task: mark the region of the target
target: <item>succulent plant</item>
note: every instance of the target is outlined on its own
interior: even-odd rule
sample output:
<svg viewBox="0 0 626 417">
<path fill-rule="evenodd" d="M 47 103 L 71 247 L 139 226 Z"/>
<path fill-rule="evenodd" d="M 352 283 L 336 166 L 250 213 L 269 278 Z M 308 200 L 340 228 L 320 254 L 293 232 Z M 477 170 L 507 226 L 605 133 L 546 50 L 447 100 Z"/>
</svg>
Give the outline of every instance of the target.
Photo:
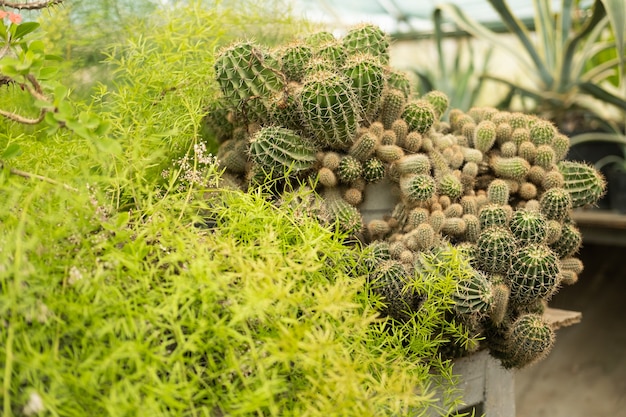
<svg viewBox="0 0 626 417">
<path fill-rule="evenodd" d="M 270 52 L 254 42 L 237 42 L 219 51 L 215 65 L 217 81 L 223 93 L 223 101 L 209 108 L 204 128 L 217 139 L 219 164 L 244 185 L 273 181 L 270 193 L 280 193 L 301 183 L 315 188 L 307 213 L 317 218 L 321 223 L 365 244 L 368 254 L 363 263 L 372 292 L 382 297 L 381 313 L 402 322 L 418 310 L 421 300 L 406 287 L 424 255 L 435 253 L 444 245 L 453 245 L 466 257 L 469 276 L 457 276 L 454 311 L 471 333 L 485 336 L 484 344 L 508 367 L 522 367 L 545 355 L 555 336 L 537 316 L 560 285 L 575 283 L 583 265 L 575 256 L 583 240 L 571 216 L 571 209 L 596 202 L 604 192 L 606 182 L 594 167 L 564 159 L 569 146 L 568 138 L 540 117 L 514 112 L 503 112 L 491 107 L 475 107 L 466 112 L 451 108 L 446 95 L 436 90 L 417 97 L 406 74 L 389 67 L 389 39 L 378 27 L 367 24 L 352 27 L 342 39 L 322 31 Z M 363 221 L 369 195 L 383 191 L 392 198 L 386 215 Z"/>
</svg>

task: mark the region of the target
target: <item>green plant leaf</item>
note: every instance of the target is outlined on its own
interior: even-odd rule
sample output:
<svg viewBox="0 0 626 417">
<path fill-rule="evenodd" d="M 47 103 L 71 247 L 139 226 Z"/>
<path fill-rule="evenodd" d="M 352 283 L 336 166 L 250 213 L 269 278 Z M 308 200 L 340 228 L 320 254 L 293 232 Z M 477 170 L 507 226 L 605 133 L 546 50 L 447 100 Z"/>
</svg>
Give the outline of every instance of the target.
<svg viewBox="0 0 626 417">
<path fill-rule="evenodd" d="M 622 0 L 601 0 L 611 23 L 614 33 L 617 46 L 618 56 L 620 59 L 620 73 L 623 77 L 626 71 L 626 58 L 624 55 L 625 51 L 626 31 L 626 3 Z"/>
<path fill-rule="evenodd" d="M 2 154 L 2 158 L 3 160 L 7 160 L 20 155 L 22 151 L 21 147 L 16 143 L 10 143 L 5 149 Z"/>
<path fill-rule="evenodd" d="M 36 22 L 25 22 L 21 24 L 16 26 L 15 25 L 15 30 L 12 37 L 14 40 L 18 40 L 22 38 L 26 35 L 34 31 L 41 26 L 40 25 L 40 24 Z"/>
</svg>

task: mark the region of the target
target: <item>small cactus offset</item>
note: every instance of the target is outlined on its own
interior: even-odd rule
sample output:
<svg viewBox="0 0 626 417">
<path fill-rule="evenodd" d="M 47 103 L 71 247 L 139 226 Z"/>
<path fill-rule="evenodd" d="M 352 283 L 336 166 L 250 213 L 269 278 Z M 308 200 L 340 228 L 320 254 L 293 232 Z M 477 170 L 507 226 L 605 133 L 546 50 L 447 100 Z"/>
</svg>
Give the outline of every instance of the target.
<svg viewBox="0 0 626 417">
<path fill-rule="evenodd" d="M 484 337 L 483 343 L 507 367 L 520 368 L 545 356 L 554 342 L 554 334 L 539 314 L 560 286 L 574 284 L 584 267 L 576 256 L 583 239 L 570 213 L 574 208 L 595 204 L 605 191 L 606 183 L 600 172 L 585 163 L 565 160 L 570 140 L 545 119 L 517 112 L 503 112 L 491 107 L 475 107 L 466 112 L 449 107 L 449 99 L 439 90 L 417 96 L 408 75 L 389 66 L 389 38 L 375 25 L 363 24 L 350 28 L 342 39 L 322 31 L 272 50 L 250 41 L 239 41 L 222 49 L 215 58 L 216 80 L 224 99 L 208 108 L 203 131 L 219 144 L 219 164 L 245 188 L 271 181 L 270 194 L 310 186 L 315 196 L 307 212 L 323 224 L 372 249 L 365 266 L 371 291 L 380 297 L 381 314 L 403 322 L 419 312 L 420 300 L 406 284 L 424 272 L 427 258 L 440 267 L 448 261 L 440 256 L 444 247 L 454 247 L 467 262 L 457 280 L 451 312 L 473 334 Z M 391 200 L 386 214 L 363 221 L 371 197 L 384 190 Z M 429 276 L 445 273 L 430 265 Z"/>
</svg>

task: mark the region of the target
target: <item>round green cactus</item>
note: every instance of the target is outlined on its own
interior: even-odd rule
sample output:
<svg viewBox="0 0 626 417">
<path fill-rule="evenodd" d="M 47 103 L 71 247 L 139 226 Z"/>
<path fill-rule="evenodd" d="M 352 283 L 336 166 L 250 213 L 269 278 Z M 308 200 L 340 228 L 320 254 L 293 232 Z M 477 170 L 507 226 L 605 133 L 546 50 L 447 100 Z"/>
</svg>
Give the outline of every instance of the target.
<svg viewBox="0 0 626 417">
<path fill-rule="evenodd" d="M 306 73 L 306 66 L 307 64 L 313 56 L 313 49 L 311 46 L 301 42 L 295 42 L 285 46 L 279 51 L 280 61 L 282 66 L 282 70 L 288 80 L 299 82 L 303 79 Z"/>
<path fill-rule="evenodd" d="M 506 339 L 506 349 L 503 353 L 504 357 L 502 363 L 505 368 L 521 368 L 532 363 L 542 360 L 550 351 L 554 345 L 555 335 L 550 325 L 539 314 L 527 314 L 519 316 L 512 325 Z"/>
<path fill-rule="evenodd" d="M 465 315 L 484 316 L 492 309 L 493 297 L 493 290 L 492 285 L 485 275 L 478 271 L 473 271 L 473 273 L 461 279 L 457 282 L 456 290 L 453 294 L 454 308 L 458 313 Z"/>
<path fill-rule="evenodd" d="M 557 277 L 559 273 L 559 267 L 557 254 L 547 245 L 534 243 L 530 243 L 520 248 L 511 255 L 511 265 L 508 271 L 507 277 L 510 281 L 511 287 L 511 299 L 520 305 L 528 305 L 540 299 L 548 298 L 555 291 L 557 283 Z"/>
<path fill-rule="evenodd" d="M 511 263 L 511 255 L 516 249 L 515 239 L 509 229 L 501 226 L 492 226 L 482 230 L 476 242 L 476 259 L 482 270 L 491 273 L 503 273 L 509 270 Z"/>
<path fill-rule="evenodd" d="M 411 84 L 410 80 L 405 72 L 400 71 L 392 69 L 388 69 L 387 74 L 387 88 L 390 90 L 397 90 L 401 92 L 405 100 L 408 100 L 411 96 Z"/>
<path fill-rule="evenodd" d="M 379 159 L 374 157 L 369 159 L 363 163 L 363 177 L 367 182 L 374 183 L 384 178 L 385 177 L 386 169 L 384 163 Z"/>
<path fill-rule="evenodd" d="M 550 245 L 550 246 L 560 258 L 565 258 L 574 255 L 580 248 L 582 244 L 582 235 L 579 229 L 574 225 L 570 223 L 566 223 L 562 225 L 560 236 L 558 240 Z"/>
<path fill-rule="evenodd" d="M 424 174 L 404 175 L 400 180 L 400 187 L 403 194 L 409 202 L 423 202 L 428 200 L 435 194 L 436 186 L 435 180 L 432 176 Z"/>
<path fill-rule="evenodd" d="M 431 104 L 425 100 L 414 100 L 407 103 L 401 115 L 402 119 L 407 123 L 410 131 L 415 131 L 423 134 L 429 131 L 435 121 L 435 112 Z"/>
<path fill-rule="evenodd" d="M 325 189 L 322 195 L 322 208 L 319 217 L 322 222 L 332 227 L 336 227 L 341 231 L 349 236 L 353 236 L 362 232 L 364 226 L 362 217 L 360 211 L 355 207 L 349 204 L 342 196 L 337 187 Z"/>
<path fill-rule="evenodd" d="M 422 98 L 428 101 L 432 105 L 436 115 L 437 120 L 444 115 L 448 108 L 449 104 L 449 100 L 448 96 L 444 93 L 440 91 L 436 90 L 431 90 L 425 94 Z"/>
<path fill-rule="evenodd" d="M 388 64 L 389 60 L 389 38 L 381 28 L 375 25 L 368 23 L 363 23 L 350 28 L 342 39 L 342 44 L 348 54 L 353 55 L 357 53 L 367 53 L 379 59 L 382 64 Z"/>
<path fill-rule="evenodd" d="M 316 48 L 323 44 L 336 40 L 335 36 L 331 32 L 325 31 L 319 31 L 309 35 L 304 39 L 304 43 L 312 47 Z"/>
<path fill-rule="evenodd" d="M 345 155 L 341 160 L 338 167 L 337 172 L 339 180 L 344 183 L 348 184 L 362 177 L 363 173 L 363 166 L 361 162 L 357 159 L 349 155 Z"/>
<path fill-rule="evenodd" d="M 249 120 L 262 121 L 267 119 L 269 115 L 268 104 L 276 95 L 281 94 L 287 84 L 287 80 L 281 70 L 278 60 L 271 56 L 268 51 L 251 41 L 243 41 L 233 43 L 218 52 L 214 66 L 218 83 L 225 98 L 232 107 L 240 109 Z"/>
<path fill-rule="evenodd" d="M 450 197 L 451 200 L 458 200 L 462 196 L 463 192 L 463 185 L 458 177 L 451 173 L 447 173 L 439 177 L 437 183 L 438 190 L 441 195 Z"/>
<path fill-rule="evenodd" d="M 305 139 L 289 129 L 272 126 L 262 128 L 250 139 L 250 156 L 253 162 L 260 166 L 267 173 L 272 173 L 274 177 L 279 176 L 292 175 L 301 171 L 307 170 L 313 167 L 317 160 L 316 156 L 317 150 L 309 140 Z"/>
<path fill-rule="evenodd" d="M 392 259 L 383 261 L 378 264 L 369 278 L 371 291 L 380 297 L 383 304 L 381 309 L 381 314 L 402 322 L 409 320 L 412 315 L 419 310 L 420 300 L 418 295 L 412 291 L 410 287 L 407 283 L 408 280 L 406 267 L 399 261 Z"/>
<path fill-rule="evenodd" d="M 556 220 L 562 220 L 566 218 L 573 206 L 572 198 L 569 192 L 562 188 L 552 188 L 545 191 L 540 198 L 540 209 L 547 219 Z"/>
<path fill-rule="evenodd" d="M 540 212 L 524 209 L 518 209 L 513 214 L 509 223 L 509 227 L 511 231 L 520 244 L 535 243 L 544 243 L 547 237 L 547 230 L 546 219 Z"/>
<path fill-rule="evenodd" d="M 572 204 L 574 208 L 583 206 L 589 204 L 595 204 L 604 193 L 606 188 L 606 181 L 600 172 L 592 166 L 582 162 L 562 160 L 556 165 L 564 178 L 564 187 L 570 194 L 572 198 Z"/>
<path fill-rule="evenodd" d="M 300 96 L 301 114 L 309 130 L 315 132 L 315 137 L 322 146 L 327 146 L 334 149 L 347 150 L 352 144 L 358 127 L 360 108 L 356 97 L 350 85 L 350 80 L 343 76 L 330 72 L 319 72 L 305 78 Z"/>
<path fill-rule="evenodd" d="M 552 123 L 546 120 L 541 119 L 537 119 L 532 125 L 529 130 L 531 143 L 532 141 L 536 146 L 543 145 L 550 145 L 553 139 L 557 133 L 556 129 Z"/>
<path fill-rule="evenodd" d="M 341 42 L 337 40 L 333 40 L 320 44 L 315 50 L 314 56 L 319 57 L 326 60 L 332 64 L 334 68 L 338 68 L 344 65 L 345 62 L 348 57 L 348 55 L 343 46 Z"/>
<path fill-rule="evenodd" d="M 478 215 L 479 220 L 481 228 L 487 228 L 493 226 L 507 226 L 509 222 L 509 211 L 503 205 L 491 203 L 488 203 L 480 208 Z"/>
<path fill-rule="evenodd" d="M 465 235 L 464 234 L 465 241 L 472 242 L 476 242 L 480 234 L 481 229 L 480 225 L 480 221 L 476 215 L 472 214 L 465 214 L 461 217 L 464 221 L 466 226 Z"/>
<path fill-rule="evenodd" d="M 373 120 L 379 111 L 382 101 L 382 94 L 385 81 L 383 65 L 372 55 L 364 53 L 352 55 L 347 59 L 342 69 L 343 73 L 352 81 L 352 87 L 355 92 L 362 109 L 361 118 L 365 120 Z"/>
</svg>

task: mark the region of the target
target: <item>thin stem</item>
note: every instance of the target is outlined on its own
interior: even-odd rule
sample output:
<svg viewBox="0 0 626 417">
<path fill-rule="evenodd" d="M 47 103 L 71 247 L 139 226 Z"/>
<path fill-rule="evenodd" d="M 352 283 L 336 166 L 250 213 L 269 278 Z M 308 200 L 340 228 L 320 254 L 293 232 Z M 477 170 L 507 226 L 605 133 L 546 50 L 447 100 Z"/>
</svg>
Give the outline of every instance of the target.
<svg viewBox="0 0 626 417">
<path fill-rule="evenodd" d="M 27 118 L 15 113 L 8 112 L 0 109 L 0 115 L 1 115 L 9 119 L 17 122 L 22 124 L 33 125 L 40 123 L 44 119 L 46 111 L 42 109 L 40 114 L 36 119 L 31 118 Z"/>
<path fill-rule="evenodd" d="M 4 400 L 3 403 L 3 410 L 4 415 L 9 416 L 11 415 L 11 399 L 10 394 L 11 382 L 13 359 L 13 351 L 12 353 L 14 334 L 14 330 L 13 325 L 9 322 L 8 328 L 8 332 L 5 349 L 6 349 L 5 366 L 4 374 L 3 391 Z"/>
<path fill-rule="evenodd" d="M 78 192 L 79 190 L 69 185 L 41 175 L 29 173 L 30 172 L 23 171 L 13 168 L 9 168 L 9 172 L 14 175 L 20 176 L 27 179 L 35 179 L 55 185 L 61 186 L 69 191 Z M 0 169 L 4 168 L 4 163 L 0 160 Z"/>
</svg>

